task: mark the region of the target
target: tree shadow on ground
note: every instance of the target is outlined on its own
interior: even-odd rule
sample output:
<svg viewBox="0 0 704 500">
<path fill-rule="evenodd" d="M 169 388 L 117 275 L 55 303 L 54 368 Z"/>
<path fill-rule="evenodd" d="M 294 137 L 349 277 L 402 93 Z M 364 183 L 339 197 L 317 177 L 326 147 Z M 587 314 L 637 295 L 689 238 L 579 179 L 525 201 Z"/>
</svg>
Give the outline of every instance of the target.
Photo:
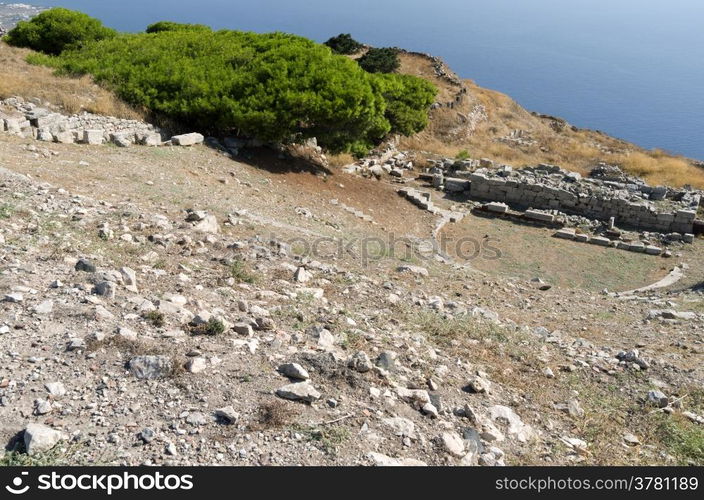
<svg viewBox="0 0 704 500">
<path fill-rule="evenodd" d="M 274 174 L 303 173 L 308 173 L 314 175 L 334 175 L 334 172 L 325 166 L 309 158 L 289 154 L 285 154 L 267 147 L 251 147 L 241 149 L 238 154 L 231 157 L 233 161 L 246 164 L 268 172 Z M 227 149 L 218 143 L 211 143 L 206 141 L 205 145 L 213 149 L 222 153 L 227 153 Z"/>
</svg>

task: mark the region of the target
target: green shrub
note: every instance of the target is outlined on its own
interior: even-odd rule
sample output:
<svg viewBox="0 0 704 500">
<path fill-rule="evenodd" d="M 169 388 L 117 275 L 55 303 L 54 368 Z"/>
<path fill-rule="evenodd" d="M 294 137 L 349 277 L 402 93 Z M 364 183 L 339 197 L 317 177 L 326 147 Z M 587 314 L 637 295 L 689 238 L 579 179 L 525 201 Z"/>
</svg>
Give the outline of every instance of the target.
<svg viewBox="0 0 704 500">
<path fill-rule="evenodd" d="M 210 318 L 207 323 L 191 327 L 191 335 L 203 335 L 212 336 L 221 335 L 225 330 L 225 326 L 222 321 L 214 318 Z"/>
<path fill-rule="evenodd" d="M 364 70 L 371 73 L 394 73 L 400 66 L 400 62 L 398 54 L 398 49 L 392 48 L 371 48 L 361 57 L 357 61 Z"/>
<path fill-rule="evenodd" d="M 338 54 L 349 55 L 358 52 L 363 46 L 362 44 L 352 38 L 350 34 L 340 34 L 327 40 L 324 45 L 328 46 L 332 51 Z"/>
<path fill-rule="evenodd" d="M 470 154 L 469 154 L 468 150 L 464 149 L 464 150 L 459 151 L 455 157 L 455 159 L 460 160 L 466 160 L 470 158 Z"/>
<path fill-rule="evenodd" d="M 153 310 L 145 313 L 144 318 L 148 321 L 152 323 L 152 325 L 158 328 L 163 327 L 165 323 L 165 317 L 163 312 L 157 310 Z"/>
<path fill-rule="evenodd" d="M 29 48 L 52 55 L 61 54 L 64 50 L 79 48 L 90 42 L 112 38 L 116 36 L 117 32 L 102 25 L 100 21 L 82 13 L 62 8 L 54 8 L 43 12 L 30 20 L 21 22 L 6 35 L 5 40 L 10 45 Z"/>
<path fill-rule="evenodd" d="M 158 33 L 166 31 L 198 31 L 196 32 L 212 31 L 210 27 L 200 24 L 193 24 L 179 23 L 168 21 L 161 21 L 147 26 L 146 33 Z"/>
<path fill-rule="evenodd" d="M 257 276 L 251 273 L 248 269 L 246 265 L 243 261 L 239 259 L 235 259 L 229 266 L 229 272 L 231 277 L 235 279 L 239 283 L 247 283 L 252 284 L 256 282 Z"/>
<path fill-rule="evenodd" d="M 184 123 L 204 133 L 244 135 L 271 142 L 287 142 L 316 137 L 319 144 L 334 153 L 345 152 L 364 154 L 390 132 L 409 134 L 420 130 L 427 121 L 427 110 L 436 88 L 422 80 L 411 76 L 370 74 L 361 69 L 355 61 L 333 53 L 326 47 L 304 38 L 284 33 L 261 34 L 223 30 L 216 32 L 162 21 L 151 33 L 127 34 L 86 44 L 78 49 L 64 51 L 58 57 L 32 56 L 31 63 L 52 65 L 64 74 L 90 74 L 100 83 L 110 88 L 130 104 L 147 109 L 172 121 Z"/>
<path fill-rule="evenodd" d="M 434 102 L 437 91 L 436 87 L 429 82 L 425 80 L 408 75 L 392 74 L 381 74 L 376 76 L 376 80 L 387 103 L 385 115 L 391 125 L 392 132 L 396 132 L 408 136 L 423 130 L 428 125 L 428 108 Z"/>
</svg>

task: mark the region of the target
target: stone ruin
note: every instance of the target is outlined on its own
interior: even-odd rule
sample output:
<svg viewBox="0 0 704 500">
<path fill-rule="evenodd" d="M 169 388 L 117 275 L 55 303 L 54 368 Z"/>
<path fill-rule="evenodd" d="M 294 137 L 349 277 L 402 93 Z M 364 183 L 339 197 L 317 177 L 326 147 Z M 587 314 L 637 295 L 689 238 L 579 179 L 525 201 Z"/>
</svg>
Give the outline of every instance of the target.
<svg viewBox="0 0 704 500">
<path fill-rule="evenodd" d="M 670 252 L 659 244 L 693 243 L 695 234 L 704 234 L 704 221 L 697 218 L 702 192 L 686 187 L 680 189 L 663 186 L 650 186 L 641 179 L 626 175 L 617 167 L 601 163 L 592 169 L 588 177 L 547 164 L 516 170 L 506 165 L 496 165 L 489 159 L 451 159 L 427 160 L 430 166 L 417 173 L 414 155 L 396 149 L 396 145 L 392 143 L 371 156 L 342 168 L 345 172 L 380 179 L 387 175 L 394 183 L 405 184 L 412 179 L 429 183 L 457 203 L 448 211 L 433 204 L 430 193 L 406 187 L 396 191 L 420 209 L 441 216 L 443 221 L 458 222 L 468 212 L 496 216 L 512 221 L 556 229 L 555 237 L 654 255 L 672 256 Z"/>
<path fill-rule="evenodd" d="M 132 144 L 159 145 L 163 143 L 162 132 L 157 127 L 141 121 L 102 116 L 85 112 L 80 114 L 66 115 L 52 111 L 17 97 L 13 97 L 0 101 L 0 130 L 21 136 L 47 142 L 101 144 L 105 142 L 112 142 L 119 146 L 128 146 Z"/>
<path fill-rule="evenodd" d="M 84 112 L 80 114 L 66 115 L 52 111 L 18 97 L 0 100 L 0 131 L 41 141 L 69 144 L 78 143 L 97 145 L 112 143 L 121 147 L 127 147 L 134 144 L 149 146 L 171 145 L 176 146 L 189 146 L 204 143 L 204 136 L 199 133 L 190 133 L 172 136 L 167 141 L 165 132 L 154 125 L 139 121 L 99 115 Z"/>
<path fill-rule="evenodd" d="M 679 189 L 661 186 L 650 186 L 640 179 L 624 175 L 617 167 L 601 164 L 594 168 L 588 177 L 583 178 L 580 174 L 566 171 L 557 166 L 544 164 L 515 171 L 506 165 L 493 169 L 490 160 L 481 160 L 477 170 L 464 170 L 477 165 L 476 159 L 459 163 L 453 161 L 451 169 L 445 163 L 439 162 L 431 169 L 434 185 L 442 188 L 447 192 L 466 195 L 470 199 L 504 203 L 521 209 L 554 211 L 609 222 L 613 225 L 624 228 L 662 233 L 694 233 L 701 192 L 688 188 Z"/>
</svg>

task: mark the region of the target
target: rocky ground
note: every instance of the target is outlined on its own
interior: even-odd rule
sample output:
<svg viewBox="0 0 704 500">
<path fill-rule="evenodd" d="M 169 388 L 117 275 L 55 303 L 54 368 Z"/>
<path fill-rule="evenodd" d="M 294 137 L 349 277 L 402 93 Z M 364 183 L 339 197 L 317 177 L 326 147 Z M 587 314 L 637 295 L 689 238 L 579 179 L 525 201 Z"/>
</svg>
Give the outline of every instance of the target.
<svg viewBox="0 0 704 500">
<path fill-rule="evenodd" d="M 437 218 L 396 195 L 393 180 L 378 181 L 336 171 L 315 172 L 290 159 L 255 151 L 234 159 L 208 146 L 154 148 L 48 144 L 3 134 L 0 141 L 0 431 L 7 446 L 4 463 L 351 465 L 655 464 L 704 463 L 702 342 L 704 303 L 701 293 L 701 240 L 669 259 L 628 253 L 633 284 L 624 282 L 620 292 L 659 279 L 677 265 L 685 276 L 668 288 L 633 294 L 602 294 L 610 269 L 591 270 L 590 287 L 580 282 L 558 282 L 546 269 L 522 263 L 521 273 L 504 258 L 478 265 L 408 252 L 437 230 Z M 608 250 L 560 241 L 559 253 L 575 273 L 594 263 L 581 253 Z M 404 237 L 404 253 L 381 246 L 361 257 L 359 241 Z M 453 231 L 491 223 L 469 214 Z M 518 228 L 523 238 L 540 229 Z M 352 246 L 332 252 L 339 240 Z"/>
</svg>

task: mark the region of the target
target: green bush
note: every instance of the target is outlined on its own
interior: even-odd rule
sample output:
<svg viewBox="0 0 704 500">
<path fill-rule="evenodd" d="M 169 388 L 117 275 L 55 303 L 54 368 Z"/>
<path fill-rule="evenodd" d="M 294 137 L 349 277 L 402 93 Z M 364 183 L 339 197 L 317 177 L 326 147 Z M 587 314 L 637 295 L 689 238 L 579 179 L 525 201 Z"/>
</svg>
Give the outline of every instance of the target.
<svg viewBox="0 0 704 500">
<path fill-rule="evenodd" d="M 6 35 L 5 40 L 10 45 L 29 48 L 52 55 L 57 55 L 68 49 L 77 49 L 90 42 L 112 38 L 116 36 L 117 32 L 104 26 L 100 21 L 82 13 L 62 8 L 54 8 L 43 12 L 28 21 L 22 21 Z"/>
<path fill-rule="evenodd" d="M 340 34 L 327 40 L 324 45 L 328 46 L 332 51 L 338 54 L 349 55 L 358 52 L 363 46 L 362 44 L 352 38 L 350 34 Z"/>
<path fill-rule="evenodd" d="M 243 135 L 273 142 L 285 142 L 317 137 L 319 144 L 332 152 L 365 153 L 390 132 L 409 134 L 421 130 L 427 121 L 427 111 L 436 91 L 433 86 L 418 78 L 400 75 L 376 75 L 364 72 L 354 60 L 333 53 L 326 47 L 304 38 L 284 33 L 260 34 L 248 32 L 181 29 L 182 25 L 158 22 L 161 26 L 151 33 L 123 34 L 116 38 L 97 41 L 53 57 L 33 55 L 31 62 L 52 65 L 64 74 L 90 74 L 100 83 L 112 89 L 126 101 L 206 133 Z"/>
<path fill-rule="evenodd" d="M 200 24 L 191 24 L 179 23 L 168 21 L 161 21 L 147 26 L 146 33 L 158 33 L 166 31 L 197 31 L 201 32 L 208 31 L 212 31 L 210 27 Z"/>
<path fill-rule="evenodd" d="M 400 62 L 398 54 L 398 49 L 392 48 L 371 48 L 361 57 L 357 61 L 364 70 L 371 73 L 394 73 L 400 66 Z"/>
<path fill-rule="evenodd" d="M 391 125 L 392 131 L 408 136 L 423 130 L 428 125 L 428 109 L 435 99 L 437 88 L 428 81 L 408 75 L 393 74 L 382 74 L 374 76 L 387 103 L 385 115 Z"/>
<path fill-rule="evenodd" d="M 191 335 L 202 335 L 213 336 L 220 335 L 225 332 L 225 326 L 223 322 L 215 318 L 210 318 L 206 323 L 191 327 Z"/>
</svg>

